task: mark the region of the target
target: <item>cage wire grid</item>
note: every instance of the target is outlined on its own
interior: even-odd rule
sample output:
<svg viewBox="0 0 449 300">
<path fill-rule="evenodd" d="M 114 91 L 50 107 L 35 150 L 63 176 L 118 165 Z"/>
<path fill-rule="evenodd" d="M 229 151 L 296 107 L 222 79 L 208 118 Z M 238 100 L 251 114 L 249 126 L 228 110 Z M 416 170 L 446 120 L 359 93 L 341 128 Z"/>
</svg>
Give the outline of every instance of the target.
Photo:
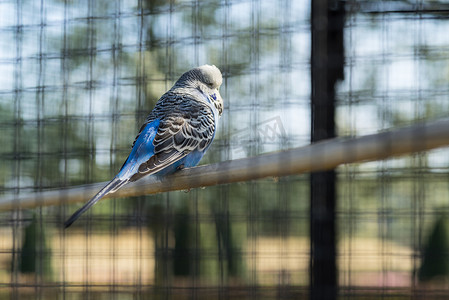
<svg viewBox="0 0 449 300">
<path fill-rule="evenodd" d="M 0 74 L 1 154 L 0 186 L 2 195 L 13 195 L 50 189 L 58 189 L 109 180 L 115 175 L 128 154 L 137 130 L 157 100 L 185 70 L 206 63 L 217 65 L 224 74 L 221 92 L 226 103 L 216 139 L 201 164 L 224 161 L 305 145 L 310 142 L 310 68 L 311 34 L 309 1 L 87 1 L 80 3 L 68 1 L 0 1 Z M 65 298 L 69 299 L 186 298 L 267 298 L 288 299 L 309 296 L 310 214 L 309 174 L 303 174 L 156 195 L 109 199 L 99 203 L 70 229 L 62 230 L 62 223 L 77 206 L 65 204 L 62 196 L 60 205 L 2 212 L 0 220 L 0 293 L 2 298 L 21 299 Z M 448 193 L 448 150 L 442 149 L 387 160 L 343 166 L 336 168 L 337 296 L 344 299 L 363 297 L 381 298 L 442 297 L 447 293 L 444 270 L 428 271 L 425 264 L 432 234 L 439 228 L 443 235 L 439 257 L 447 259 L 444 233 Z M 346 1 L 344 79 L 335 86 L 337 135 L 353 137 L 448 116 L 449 110 L 447 79 L 448 69 L 447 5 L 442 1 Z"/>
</svg>

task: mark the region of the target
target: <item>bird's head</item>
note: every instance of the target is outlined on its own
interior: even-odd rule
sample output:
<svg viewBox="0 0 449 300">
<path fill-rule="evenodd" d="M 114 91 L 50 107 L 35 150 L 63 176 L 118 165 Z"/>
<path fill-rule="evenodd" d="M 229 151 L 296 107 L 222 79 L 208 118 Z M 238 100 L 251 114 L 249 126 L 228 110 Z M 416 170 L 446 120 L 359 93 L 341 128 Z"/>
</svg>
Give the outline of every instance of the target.
<svg viewBox="0 0 449 300">
<path fill-rule="evenodd" d="M 219 89 L 222 83 L 222 75 L 219 69 L 214 65 L 202 65 L 202 66 L 192 69 L 183 74 L 177 82 L 176 81 L 175 87 L 193 87 L 199 90 L 208 96 L 210 102 L 216 107 L 221 117 L 223 110 L 223 100 L 219 92 Z"/>
</svg>

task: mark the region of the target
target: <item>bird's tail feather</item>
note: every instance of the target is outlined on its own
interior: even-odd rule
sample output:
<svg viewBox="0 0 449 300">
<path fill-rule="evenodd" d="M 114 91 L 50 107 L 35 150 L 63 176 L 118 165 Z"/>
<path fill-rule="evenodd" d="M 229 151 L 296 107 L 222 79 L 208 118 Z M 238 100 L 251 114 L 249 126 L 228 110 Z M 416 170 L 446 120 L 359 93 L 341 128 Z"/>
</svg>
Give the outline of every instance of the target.
<svg viewBox="0 0 449 300">
<path fill-rule="evenodd" d="M 103 197 L 108 194 L 114 192 L 127 183 L 128 183 L 128 180 L 122 180 L 117 177 L 116 177 L 112 180 L 103 188 L 91 199 L 82 207 L 75 212 L 64 224 L 64 227 L 67 228 L 74 222 L 86 211 L 91 207 Z"/>
</svg>

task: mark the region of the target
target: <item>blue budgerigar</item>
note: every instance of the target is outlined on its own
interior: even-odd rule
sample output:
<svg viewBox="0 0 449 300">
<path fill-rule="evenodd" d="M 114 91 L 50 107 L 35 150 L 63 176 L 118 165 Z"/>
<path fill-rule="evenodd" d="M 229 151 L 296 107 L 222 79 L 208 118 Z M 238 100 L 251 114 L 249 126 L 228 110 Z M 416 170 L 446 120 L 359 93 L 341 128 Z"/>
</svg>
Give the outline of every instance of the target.
<svg viewBox="0 0 449 300">
<path fill-rule="evenodd" d="M 65 223 L 66 228 L 79 218 L 81 214 L 86 211 L 104 196 L 117 190 L 129 182 L 132 182 L 150 174 L 163 175 L 172 173 L 179 169 L 197 165 L 214 138 L 218 120 L 223 111 L 223 101 L 219 91 L 222 81 L 221 71 L 214 65 L 204 65 L 190 70 L 182 75 L 172 88 L 161 97 L 141 128 L 133 144 L 131 152 L 124 164 L 116 176 L 90 200 L 70 217 Z"/>
</svg>

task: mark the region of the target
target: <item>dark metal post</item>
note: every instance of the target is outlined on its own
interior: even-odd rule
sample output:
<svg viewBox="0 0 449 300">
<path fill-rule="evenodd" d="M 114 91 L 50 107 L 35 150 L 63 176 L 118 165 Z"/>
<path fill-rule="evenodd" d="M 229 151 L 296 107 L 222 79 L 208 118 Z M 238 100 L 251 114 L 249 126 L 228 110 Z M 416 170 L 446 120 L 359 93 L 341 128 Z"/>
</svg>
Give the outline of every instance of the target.
<svg viewBox="0 0 449 300">
<path fill-rule="evenodd" d="M 343 39 L 344 19 L 345 14 L 343 0 L 313 0 L 311 14 L 312 43 L 311 54 L 311 82 L 312 86 L 311 107 L 311 141 L 316 142 L 321 140 L 335 137 L 335 84 L 337 80 L 343 79 L 344 57 Z M 310 269 L 310 299 L 325 299 L 329 300 L 337 298 L 336 237 L 335 211 L 336 201 L 336 179 L 335 171 L 311 173 L 311 204 L 310 227 L 311 246 Z"/>
</svg>

